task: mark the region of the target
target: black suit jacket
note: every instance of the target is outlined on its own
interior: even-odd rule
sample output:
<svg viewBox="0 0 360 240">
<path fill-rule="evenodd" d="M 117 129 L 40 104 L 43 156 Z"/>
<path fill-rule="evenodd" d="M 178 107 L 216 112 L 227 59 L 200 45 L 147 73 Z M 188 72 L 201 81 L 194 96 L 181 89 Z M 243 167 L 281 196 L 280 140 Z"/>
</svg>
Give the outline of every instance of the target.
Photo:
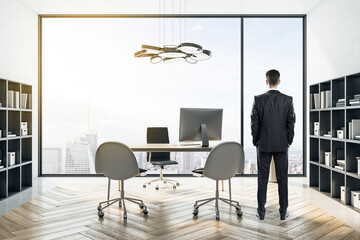
<svg viewBox="0 0 360 240">
<path fill-rule="evenodd" d="M 276 90 L 269 90 L 268 92 L 254 97 L 254 102 L 251 114 L 251 129 L 253 140 L 253 144 L 258 147 L 260 152 L 282 152 L 286 151 L 293 141 L 294 135 L 295 115 L 293 105 L 292 97 L 283 94 Z"/>
</svg>

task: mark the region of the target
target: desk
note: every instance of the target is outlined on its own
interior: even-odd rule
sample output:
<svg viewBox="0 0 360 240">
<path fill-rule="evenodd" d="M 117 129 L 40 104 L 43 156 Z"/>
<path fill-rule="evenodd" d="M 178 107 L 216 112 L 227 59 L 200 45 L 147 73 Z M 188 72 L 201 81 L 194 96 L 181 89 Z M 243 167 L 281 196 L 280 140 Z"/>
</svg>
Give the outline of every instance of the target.
<svg viewBox="0 0 360 240">
<path fill-rule="evenodd" d="M 143 144 L 141 145 L 129 145 L 129 148 L 134 152 L 210 152 L 215 146 L 213 145 L 209 145 L 209 147 L 201 147 L 201 145 L 188 145 L 160 144 Z"/>
<path fill-rule="evenodd" d="M 151 152 L 209 152 L 215 147 L 214 145 L 210 145 L 207 147 L 201 147 L 201 145 L 190 145 L 170 144 L 143 144 L 139 145 L 129 145 L 129 148 L 134 152 L 149 152 L 151 158 Z M 119 182 L 119 191 L 120 189 L 120 180 Z"/>
</svg>

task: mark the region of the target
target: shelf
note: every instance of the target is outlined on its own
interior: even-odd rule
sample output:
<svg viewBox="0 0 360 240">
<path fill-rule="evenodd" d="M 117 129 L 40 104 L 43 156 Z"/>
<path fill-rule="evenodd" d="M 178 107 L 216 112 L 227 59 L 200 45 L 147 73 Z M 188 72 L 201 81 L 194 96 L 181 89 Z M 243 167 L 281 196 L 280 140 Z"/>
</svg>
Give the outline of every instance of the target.
<svg viewBox="0 0 360 240">
<path fill-rule="evenodd" d="M 316 161 L 310 160 L 310 164 L 313 164 L 319 166 L 319 163 Z"/>
<path fill-rule="evenodd" d="M 346 173 L 344 170 L 338 169 L 334 167 L 333 166 L 332 171 L 334 171 L 345 175 Z"/>
<path fill-rule="evenodd" d="M 345 142 L 345 139 L 337 138 L 332 138 L 333 141 L 344 142 Z"/>
<path fill-rule="evenodd" d="M 345 107 L 333 107 L 332 110 L 334 111 L 341 110 L 345 110 Z"/>
<path fill-rule="evenodd" d="M 321 109 L 310 109 L 310 112 L 317 112 Z"/>
<path fill-rule="evenodd" d="M 318 139 L 319 137 L 320 136 L 310 135 L 310 138 L 314 138 Z"/>
<path fill-rule="evenodd" d="M 333 109 L 331 108 L 322 108 L 318 110 L 321 111 L 327 111 L 325 112 L 329 111 L 329 112 Z"/>
<path fill-rule="evenodd" d="M 347 175 L 351 177 L 355 177 L 354 178 L 360 179 L 360 175 L 359 175 L 355 172 L 346 172 L 346 176 Z"/>
<path fill-rule="evenodd" d="M 0 136 L 0 159 L 2 159 L 2 165 L 6 167 L 0 169 L 0 200 L 4 199 L 25 189 L 32 186 L 32 137 L 31 133 L 32 113 L 31 104 L 27 105 L 25 109 L 21 109 L 23 97 L 22 93 L 26 93 L 28 97 L 32 94 L 32 86 L 9 80 L 0 79 L 0 106 L 0 129 L 2 133 Z M 19 106 L 14 104 L 15 108 L 8 108 L 9 94 L 8 94 L 10 90 L 19 93 L 19 101 L 14 97 L 14 102 L 18 102 Z M 28 122 L 29 127 L 28 136 L 21 136 L 21 122 Z M 8 152 L 15 152 L 15 164 L 10 166 L 9 166 Z M 8 137 L 9 133 L 17 135 L 13 137 Z"/>
<path fill-rule="evenodd" d="M 346 139 L 346 142 L 349 143 L 360 144 L 360 140 L 354 140 Z"/>
<path fill-rule="evenodd" d="M 331 137 L 319 136 L 319 138 L 325 140 L 329 140 L 329 142 L 332 138 Z"/>
<path fill-rule="evenodd" d="M 321 163 L 319 163 L 319 166 L 323 168 L 325 168 L 330 170 L 333 168 L 331 167 Z"/>
<path fill-rule="evenodd" d="M 346 109 L 360 109 L 360 105 L 355 105 L 357 106 L 347 106 Z"/>
</svg>

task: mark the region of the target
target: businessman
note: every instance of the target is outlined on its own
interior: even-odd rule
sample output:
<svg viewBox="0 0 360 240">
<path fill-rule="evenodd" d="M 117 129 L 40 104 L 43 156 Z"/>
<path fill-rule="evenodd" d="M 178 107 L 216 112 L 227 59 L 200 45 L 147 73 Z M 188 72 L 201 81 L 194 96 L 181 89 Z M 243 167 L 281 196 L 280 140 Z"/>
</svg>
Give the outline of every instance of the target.
<svg viewBox="0 0 360 240">
<path fill-rule="evenodd" d="M 285 220 L 288 216 L 287 208 L 288 206 L 288 148 L 292 143 L 294 136 L 295 115 L 293 105 L 292 97 L 283 94 L 276 89 L 280 83 L 280 75 L 279 71 L 273 69 L 266 72 L 266 84 L 269 85 L 270 90 L 263 94 L 254 97 L 254 102 L 251 114 L 251 130 L 253 142 L 257 149 L 258 185 L 257 199 L 258 201 L 257 216 L 260 220 L 264 219 L 266 211 L 265 207 L 270 164 L 273 155 L 275 163 L 278 186 L 279 201 L 280 207 L 279 211 L 281 220 Z"/>
</svg>

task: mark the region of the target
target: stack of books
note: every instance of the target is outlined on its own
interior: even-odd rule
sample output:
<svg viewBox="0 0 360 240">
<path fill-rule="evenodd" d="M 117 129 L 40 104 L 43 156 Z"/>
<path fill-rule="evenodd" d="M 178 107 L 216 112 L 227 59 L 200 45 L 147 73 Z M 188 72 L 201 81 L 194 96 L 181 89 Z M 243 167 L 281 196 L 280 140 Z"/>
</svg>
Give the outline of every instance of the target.
<svg viewBox="0 0 360 240">
<path fill-rule="evenodd" d="M 323 108 L 331 108 L 331 91 L 329 90 L 325 90 L 327 91 L 321 91 L 320 94 L 320 107 Z"/>
<path fill-rule="evenodd" d="M 336 102 L 336 107 L 345 107 L 345 99 L 338 99 L 337 104 Z"/>
<path fill-rule="evenodd" d="M 355 106 L 360 105 L 360 94 L 355 94 L 353 99 L 351 99 L 350 98 L 349 103 L 351 106 Z"/>
<path fill-rule="evenodd" d="M 336 168 L 341 170 L 345 170 L 345 160 L 337 160 L 337 165 L 333 166 Z"/>
</svg>

